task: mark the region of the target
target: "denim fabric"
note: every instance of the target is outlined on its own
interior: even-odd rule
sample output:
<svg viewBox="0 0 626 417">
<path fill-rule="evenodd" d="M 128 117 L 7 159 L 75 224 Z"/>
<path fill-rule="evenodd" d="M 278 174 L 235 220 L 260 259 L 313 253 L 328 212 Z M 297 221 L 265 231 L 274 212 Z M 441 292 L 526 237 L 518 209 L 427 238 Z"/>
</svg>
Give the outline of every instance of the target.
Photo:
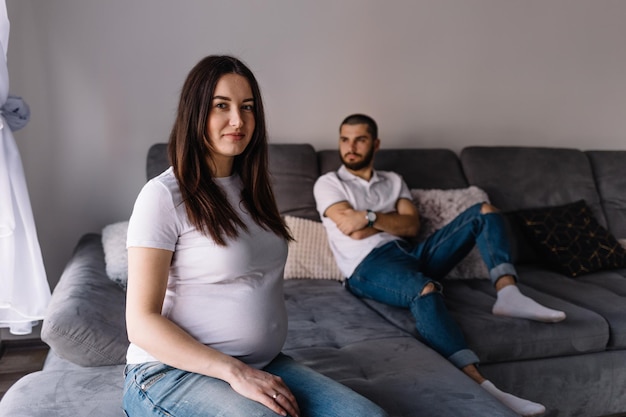
<svg viewBox="0 0 626 417">
<path fill-rule="evenodd" d="M 424 241 L 415 245 L 402 240 L 391 242 L 373 250 L 360 264 L 346 282 L 346 286 L 353 294 L 398 307 L 409 308 L 416 322 L 416 328 L 418 332 L 430 346 L 460 368 L 479 362 L 478 357 L 469 349 L 459 326 L 451 317 L 444 303 L 440 280 L 477 245 L 489 271 L 492 282 L 504 275 L 511 275 L 517 279 L 517 273 L 511 262 L 509 245 L 502 216 L 498 213 L 481 214 L 482 203 L 469 208 L 444 227 L 434 233 Z M 429 283 L 433 283 L 438 290 L 422 295 L 422 290 Z"/>
<path fill-rule="evenodd" d="M 124 412 L 130 417 L 153 416 L 197 417 L 274 417 L 279 416 L 263 405 L 238 394 L 225 381 L 185 371 L 157 362 L 151 362 L 127 367 L 125 371 L 126 377 L 123 400 Z M 387 417 L 386 413 L 378 406 L 345 386 L 322 375 L 296 362 L 288 356 L 280 354 L 263 370 L 276 375 L 280 376 L 296 397 L 302 417 Z"/>
</svg>

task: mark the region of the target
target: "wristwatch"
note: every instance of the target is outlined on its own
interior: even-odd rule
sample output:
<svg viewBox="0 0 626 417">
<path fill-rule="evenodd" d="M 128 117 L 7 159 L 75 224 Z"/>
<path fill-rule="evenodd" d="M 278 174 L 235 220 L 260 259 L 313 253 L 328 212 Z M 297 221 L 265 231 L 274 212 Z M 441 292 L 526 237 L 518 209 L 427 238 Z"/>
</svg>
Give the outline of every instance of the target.
<svg viewBox="0 0 626 417">
<path fill-rule="evenodd" d="M 372 227 L 376 221 L 377 220 L 377 216 L 375 212 L 371 210 L 368 209 L 366 212 L 366 216 L 365 216 L 368 222 L 367 225 L 367 227 Z"/>
</svg>

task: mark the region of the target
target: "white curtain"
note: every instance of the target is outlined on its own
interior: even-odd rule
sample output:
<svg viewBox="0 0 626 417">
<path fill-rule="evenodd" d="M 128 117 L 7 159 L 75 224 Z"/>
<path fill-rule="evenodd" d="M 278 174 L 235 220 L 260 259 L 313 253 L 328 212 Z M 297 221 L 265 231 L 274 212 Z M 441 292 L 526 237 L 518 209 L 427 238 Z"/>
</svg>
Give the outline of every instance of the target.
<svg viewBox="0 0 626 417">
<path fill-rule="evenodd" d="M 11 130 L 20 128 L 27 122 L 29 114 L 28 108 L 19 97 L 9 97 L 9 81 L 6 57 L 9 35 L 9 23 L 5 0 L 0 0 L 0 106 L 2 110 L 0 114 L 0 327 L 8 327 L 11 333 L 20 335 L 32 333 L 32 327 L 42 320 L 50 297 L 50 291 L 46 276 L 19 152 Z"/>
</svg>

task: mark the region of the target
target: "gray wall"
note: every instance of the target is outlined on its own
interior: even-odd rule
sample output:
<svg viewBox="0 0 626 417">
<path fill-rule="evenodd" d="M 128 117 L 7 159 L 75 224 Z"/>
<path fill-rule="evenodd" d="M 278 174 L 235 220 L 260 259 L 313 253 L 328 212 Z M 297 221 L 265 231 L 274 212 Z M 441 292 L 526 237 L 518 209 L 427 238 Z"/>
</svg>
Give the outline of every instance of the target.
<svg viewBox="0 0 626 417">
<path fill-rule="evenodd" d="M 450 147 L 457 151 L 468 144 L 538 145 L 595 149 L 626 149 L 626 2 L 601 0 L 326 0 L 304 1 L 282 0 L 7 0 L 11 29 L 9 60 L 12 92 L 25 97 L 32 109 L 32 122 L 17 134 L 50 283 L 54 286 L 79 236 L 88 231 L 99 232 L 105 224 L 128 218 L 135 197 L 144 181 L 144 156 L 150 143 L 167 140 L 180 87 L 187 72 L 202 56 L 214 53 L 236 54 L 249 64 L 259 79 L 266 104 L 272 142 L 312 142 L 318 149 L 335 147 L 338 122 L 350 112 L 367 112 L 379 121 L 384 147 Z"/>
</svg>

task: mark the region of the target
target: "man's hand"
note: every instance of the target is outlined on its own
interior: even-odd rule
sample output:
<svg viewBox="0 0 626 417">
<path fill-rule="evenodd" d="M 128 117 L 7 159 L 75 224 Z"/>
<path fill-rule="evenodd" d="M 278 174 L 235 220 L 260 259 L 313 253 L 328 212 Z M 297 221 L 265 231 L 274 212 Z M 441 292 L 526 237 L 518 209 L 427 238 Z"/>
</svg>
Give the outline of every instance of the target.
<svg viewBox="0 0 626 417">
<path fill-rule="evenodd" d="M 376 229 L 373 227 L 366 227 L 366 228 L 356 231 L 350 234 L 349 236 L 353 239 L 357 240 L 364 239 L 373 235 L 381 232 L 382 231 Z"/>
<path fill-rule="evenodd" d="M 347 203 L 340 203 L 333 206 L 327 211 L 327 215 L 333 220 L 341 232 L 349 236 L 356 232 L 366 228 L 368 222 L 366 218 L 366 212 L 353 210 Z M 332 217 L 328 214 L 332 210 Z"/>
</svg>

